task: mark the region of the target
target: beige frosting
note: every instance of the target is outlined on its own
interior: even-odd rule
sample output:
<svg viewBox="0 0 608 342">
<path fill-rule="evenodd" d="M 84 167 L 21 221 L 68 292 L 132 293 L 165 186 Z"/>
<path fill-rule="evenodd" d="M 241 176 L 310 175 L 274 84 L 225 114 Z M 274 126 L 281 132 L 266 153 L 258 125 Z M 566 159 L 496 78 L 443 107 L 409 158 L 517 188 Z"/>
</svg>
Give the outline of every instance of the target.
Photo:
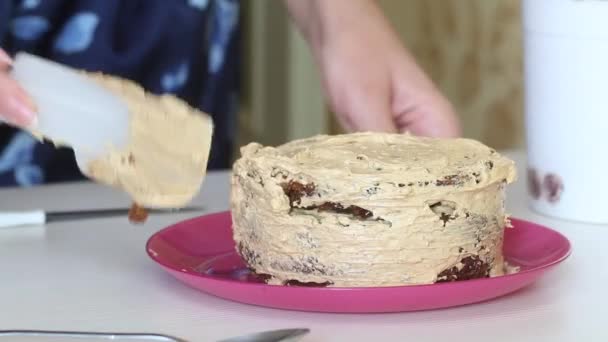
<svg viewBox="0 0 608 342">
<path fill-rule="evenodd" d="M 118 150 L 113 150 L 90 163 L 84 173 L 96 181 L 123 189 L 141 206 L 175 208 L 185 206 L 198 192 L 205 176 L 211 143 L 213 127 L 211 118 L 206 114 L 190 107 L 183 101 L 171 95 L 157 96 L 146 92 L 134 82 L 100 74 L 89 74 L 94 80 L 124 100 L 129 108 L 130 116 L 130 135 L 128 145 Z"/>
<path fill-rule="evenodd" d="M 241 148 L 242 157 L 234 164 L 232 183 L 232 202 L 234 237 L 240 252 L 257 273 L 272 275 L 270 283 L 281 284 L 291 280 L 320 283 L 330 282 L 332 286 L 382 286 L 435 283 L 440 273 L 453 268 L 461 269 L 463 258 L 475 256 L 491 267 L 491 275 L 503 274 L 502 239 L 507 218 L 504 211 L 504 186 L 515 179 L 515 164 L 477 141 L 464 139 L 434 139 L 395 134 L 358 133 L 338 136 L 320 136 L 296 141 L 274 148 L 253 143 Z M 373 216 L 364 220 L 351 215 L 308 209 L 327 202 L 340 203 L 344 208 L 353 205 L 371 211 Z M 290 181 L 315 185 L 314 194 L 304 196 L 292 209 L 283 188 Z"/>
</svg>

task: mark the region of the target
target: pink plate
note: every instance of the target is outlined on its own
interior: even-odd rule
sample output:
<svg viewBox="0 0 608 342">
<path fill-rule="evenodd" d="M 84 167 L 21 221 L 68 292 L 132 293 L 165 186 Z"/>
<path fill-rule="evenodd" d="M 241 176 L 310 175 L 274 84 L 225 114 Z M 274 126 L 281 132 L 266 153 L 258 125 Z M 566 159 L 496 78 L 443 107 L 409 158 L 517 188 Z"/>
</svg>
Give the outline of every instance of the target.
<svg viewBox="0 0 608 342">
<path fill-rule="evenodd" d="M 147 250 L 150 257 L 176 278 L 193 287 L 216 296 L 244 303 L 283 309 L 324 312 L 359 313 L 412 311 L 450 307 L 484 301 L 510 293 L 531 284 L 545 272 L 567 258 L 570 253 L 570 243 L 563 235 L 543 226 L 517 219 L 511 219 L 515 229 L 506 229 L 504 248 L 505 256 L 510 263 L 522 267 L 519 273 L 499 277 L 429 285 L 354 288 L 281 286 L 265 284 L 249 273 L 243 262 L 234 250 L 234 242 L 232 238 L 230 212 L 222 212 L 192 219 L 175 224 L 153 235 L 147 243 Z"/>
</svg>

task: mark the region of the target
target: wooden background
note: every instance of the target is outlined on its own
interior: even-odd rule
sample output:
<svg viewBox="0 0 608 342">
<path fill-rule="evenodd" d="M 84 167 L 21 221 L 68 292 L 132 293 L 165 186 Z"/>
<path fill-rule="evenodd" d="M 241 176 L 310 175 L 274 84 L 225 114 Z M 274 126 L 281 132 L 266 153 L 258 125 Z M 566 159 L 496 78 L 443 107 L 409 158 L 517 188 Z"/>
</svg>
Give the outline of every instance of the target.
<svg viewBox="0 0 608 342">
<path fill-rule="evenodd" d="M 381 5 L 408 47 L 417 58 L 419 63 L 432 77 L 455 106 L 463 121 L 466 136 L 481 140 L 497 148 L 509 148 L 523 145 L 523 107 L 522 58 L 520 0 L 380 0 Z"/>
<path fill-rule="evenodd" d="M 455 106 L 463 122 L 465 136 L 477 139 L 496 148 L 511 148 L 523 145 L 522 87 L 522 61 L 520 0 L 378 0 L 405 44 L 417 58 L 419 63 L 431 76 Z M 340 130 L 324 105 L 316 70 L 303 42 L 290 24 L 280 1 L 247 1 L 244 8 L 245 58 L 245 80 L 240 124 L 239 145 L 255 140 L 267 144 L 277 144 L 292 139 L 317 133 L 335 133 Z"/>
</svg>

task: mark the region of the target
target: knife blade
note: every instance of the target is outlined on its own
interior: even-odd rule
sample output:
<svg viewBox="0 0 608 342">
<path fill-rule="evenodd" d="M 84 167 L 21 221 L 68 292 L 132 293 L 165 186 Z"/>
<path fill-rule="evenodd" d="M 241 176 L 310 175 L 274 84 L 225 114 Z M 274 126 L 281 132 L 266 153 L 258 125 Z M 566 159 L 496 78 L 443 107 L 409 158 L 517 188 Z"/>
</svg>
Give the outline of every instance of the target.
<svg viewBox="0 0 608 342">
<path fill-rule="evenodd" d="M 48 211 L 40 210 L 18 211 L 0 211 L 0 228 L 4 228 L 28 225 L 42 225 L 46 223 L 59 222 L 66 221 L 123 216 L 127 217 L 130 209 L 128 208 L 109 208 L 105 209 L 74 210 L 66 211 Z M 187 207 L 179 209 L 146 209 L 151 214 L 172 214 L 201 211 L 205 209 L 202 207 Z"/>
</svg>

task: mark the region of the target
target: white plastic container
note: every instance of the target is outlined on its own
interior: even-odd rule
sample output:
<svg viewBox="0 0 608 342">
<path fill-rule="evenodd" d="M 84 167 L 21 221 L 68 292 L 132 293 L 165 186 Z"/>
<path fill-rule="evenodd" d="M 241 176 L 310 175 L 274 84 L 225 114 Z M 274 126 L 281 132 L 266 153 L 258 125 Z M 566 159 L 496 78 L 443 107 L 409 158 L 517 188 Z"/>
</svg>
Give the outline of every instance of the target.
<svg viewBox="0 0 608 342">
<path fill-rule="evenodd" d="M 118 148 L 124 146 L 128 140 L 129 118 L 128 107 L 123 101 L 99 85 L 80 74 L 75 69 L 26 53 L 18 53 L 13 64 L 11 75 L 25 90 L 33 99 L 37 107 L 37 125 L 28 128 L 56 142 L 64 144 L 73 148 L 79 166 L 84 172 L 87 168 L 88 162 L 100 156 L 110 148 Z"/>
<path fill-rule="evenodd" d="M 528 162 L 528 183 L 531 205 L 534 210 L 550 216 L 593 223 L 608 223 L 607 195 L 608 189 L 608 0 L 523 0 L 524 51 L 525 67 L 525 110 L 527 130 Z"/>
</svg>

